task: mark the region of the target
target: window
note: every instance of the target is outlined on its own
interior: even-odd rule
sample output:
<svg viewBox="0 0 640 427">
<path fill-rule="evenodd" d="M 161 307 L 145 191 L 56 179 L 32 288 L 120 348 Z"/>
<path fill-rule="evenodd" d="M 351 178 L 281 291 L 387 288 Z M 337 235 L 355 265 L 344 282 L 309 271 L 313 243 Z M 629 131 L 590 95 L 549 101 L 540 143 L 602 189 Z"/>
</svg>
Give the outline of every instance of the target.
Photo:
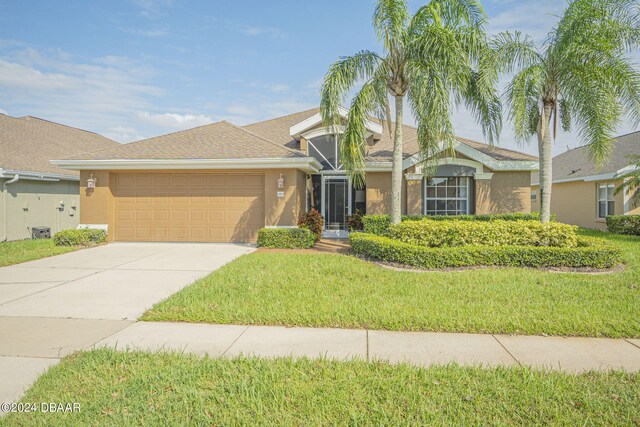
<svg viewBox="0 0 640 427">
<path fill-rule="evenodd" d="M 532 192 L 531 190 L 531 201 L 534 202 L 537 200 L 537 193 L 534 189 Z"/>
<path fill-rule="evenodd" d="M 610 215 L 614 215 L 614 193 L 615 185 L 611 183 L 606 183 L 602 184 L 598 184 L 598 191 L 597 195 L 598 199 L 598 218 L 603 219 Z"/>
<path fill-rule="evenodd" d="M 425 192 L 425 213 L 428 215 L 460 215 L 469 213 L 469 189 L 470 179 L 466 177 L 435 177 L 426 179 Z"/>
<path fill-rule="evenodd" d="M 328 134 L 326 135 L 320 136 L 313 138 L 308 141 L 308 154 L 314 157 L 321 163 L 324 170 L 341 170 L 341 154 L 339 149 L 338 138 L 334 135 Z"/>
</svg>

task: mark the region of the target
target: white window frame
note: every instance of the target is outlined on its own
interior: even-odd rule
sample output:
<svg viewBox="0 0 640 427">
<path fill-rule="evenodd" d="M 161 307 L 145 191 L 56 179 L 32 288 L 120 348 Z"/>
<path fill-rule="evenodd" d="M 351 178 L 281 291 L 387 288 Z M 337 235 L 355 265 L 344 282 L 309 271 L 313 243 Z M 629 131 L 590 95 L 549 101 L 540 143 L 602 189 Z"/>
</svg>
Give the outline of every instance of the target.
<svg viewBox="0 0 640 427">
<path fill-rule="evenodd" d="M 435 187 L 435 197 L 428 197 L 427 187 L 429 178 L 424 178 L 423 190 L 424 192 L 423 215 L 430 215 L 427 206 L 429 201 L 435 201 L 436 205 L 436 209 L 433 215 L 446 215 L 449 210 L 447 209 L 443 212 L 438 212 L 437 207 L 437 202 L 442 201 L 446 202 L 451 201 L 456 201 L 455 215 L 465 215 L 470 213 L 469 205 L 471 192 L 470 185 L 471 182 L 470 177 L 464 176 L 456 176 L 454 177 L 431 177 L 431 179 L 444 179 L 455 178 L 458 180 L 465 180 L 465 184 L 462 184 L 458 181 L 457 189 L 458 188 L 466 187 L 466 197 L 450 197 L 446 196 L 443 198 L 437 196 L 437 184 Z M 460 212 L 457 208 L 459 201 L 465 201 L 465 207 L 464 212 Z"/>
<path fill-rule="evenodd" d="M 597 219 L 605 220 L 607 216 L 615 214 L 615 197 L 614 193 L 615 189 L 615 184 L 610 182 L 603 183 L 599 183 L 597 186 L 596 193 L 597 204 L 596 202 L 596 215 Z M 605 217 L 600 216 L 600 204 L 604 202 L 605 210 Z M 605 199 L 602 199 L 600 195 L 602 187 L 605 189 Z M 609 212 L 609 204 L 611 201 L 613 204 L 613 212 Z M 608 197 L 611 195 L 611 198 Z"/>
</svg>

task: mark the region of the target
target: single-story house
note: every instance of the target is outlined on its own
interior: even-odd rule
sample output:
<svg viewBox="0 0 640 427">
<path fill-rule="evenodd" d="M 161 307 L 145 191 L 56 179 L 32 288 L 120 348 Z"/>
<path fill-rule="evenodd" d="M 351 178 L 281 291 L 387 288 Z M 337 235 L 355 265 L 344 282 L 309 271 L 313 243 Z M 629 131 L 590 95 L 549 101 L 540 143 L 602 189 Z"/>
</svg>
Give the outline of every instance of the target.
<svg viewBox="0 0 640 427">
<path fill-rule="evenodd" d="M 628 156 L 640 154 L 640 131 L 614 138 L 610 159 L 600 168 L 597 168 L 588 153 L 588 147 L 584 146 L 569 150 L 553 158 L 552 168 L 552 182 L 551 211 L 558 221 L 593 229 L 606 229 L 606 216 L 613 215 L 640 214 L 640 205 L 633 204 L 630 192 L 624 191 L 614 195 L 615 189 L 623 182 L 619 177 L 635 168 Z M 539 209 L 539 179 L 537 173 L 533 173 L 531 199 L 535 210 Z"/>
<path fill-rule="evenodd" d="M 61 168 L 51 164 L 49 159 L 67 157 L 80 153 L 119 145 L 118 143 L 95 133 L 28 116 L 17 118 L 0 113 L 0 203 L 0 241 L 32 238 L 32 227 L 48 227 L 52 233 L 65 229 L 77 228 L 79 221 L 79 172 Z"/>
<path fill-rule="evenodd" d="M 299 218 L 309 209 L 317 208 L 325 218 L 326 235 L 341 236 L 346 234 L 345 217 L 357 210 L 370 214 L 390 213 L 390 201 L 392 140 L 381 124 L 373 119 L 367 123 L 366 184 L 365 188 L 354 188 L 342 167 L 336 135 L 343 130 L 323 127 L 318 109 L 313 109 L 241 127 L 225 121 L 131 143 L 52 161 L 58 167 L 81 172 L 81 223 L 96 227 L 108 227 L 110 240 L 122 241 L 255 242 L 258 229 L 267 226 L 295 226 Z M 455 157 L 442 150 L 434 178 L 424 178 L 415 127 L 405 126 L 403 212 L 410 214 L 446 214 L 530 212 L 530 171 L 537 169 L 537 159 L 532 156 L 460 138 L 455 145 Z"/>
</svg>

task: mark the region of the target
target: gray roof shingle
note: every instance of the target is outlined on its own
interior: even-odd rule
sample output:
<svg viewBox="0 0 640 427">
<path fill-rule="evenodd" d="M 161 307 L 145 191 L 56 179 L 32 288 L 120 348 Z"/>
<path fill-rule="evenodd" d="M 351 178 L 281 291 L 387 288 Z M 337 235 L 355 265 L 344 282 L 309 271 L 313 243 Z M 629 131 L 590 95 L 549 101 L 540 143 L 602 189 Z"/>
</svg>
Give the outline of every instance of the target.
<svg viewBox="0 0 640 427">
<path fill-rule="evenodd" d="M 67 158 L 69 160 L 151 159 L 252 159 L 305 157 L 302 153 L 277 144 L 251 131 L 225 121 L 215 123 L 147 139 L 101 150 L 85 153 Z"/>
<path fill-rule="evenodd" d="M 114 141 L 95 133 L 29 116 L 17 118 L 6 115 L 0 113 L 0 168 L 4 169 L 31 172 L 70 175 L 78 175 L 78 172 L 59 168 L 50 164 L 49 159 L 63 158 L 81 153 L 120 145 Z"/>
<path fill-rule="evenodd" d="M 640 131 L 616 137 L 613 141 L 613 145 L 611 155 L 609 159 L 601 168 L 597 168 L 595 164 L 590 157 L 587 146 L 583 146 L 569 150 L 553 158 L 552 169 L 552 181 L 559 180 L 576 179 L 594 175 L 613 173 L 630 165 L 629 155 L 640 155 Z M 537 173 L 532 175 L 532 181 L 537 183 L 539 178 Z"/>
</svg>

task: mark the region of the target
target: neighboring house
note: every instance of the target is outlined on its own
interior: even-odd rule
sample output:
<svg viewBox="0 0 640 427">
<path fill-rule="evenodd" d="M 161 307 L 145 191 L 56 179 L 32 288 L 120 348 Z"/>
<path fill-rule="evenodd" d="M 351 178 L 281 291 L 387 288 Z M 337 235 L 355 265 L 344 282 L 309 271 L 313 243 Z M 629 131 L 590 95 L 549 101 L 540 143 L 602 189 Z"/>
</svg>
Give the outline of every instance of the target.
<svg viewBox="0 0 640 427">
<path fill-rule="evenodd" d="M 553 164 L 551 212 L 556 215 L 557 221 L 594 229 L 606 229 L 606 216 L 613 215 L 640 214 L 640 207 L 633 204 L 629 193 L 624 191 L 614 195 L 614 189 L 622 183 L 618 177 L 634 168 L 629 159 L 629 155 L 640 155 L 640 131 L 614 138 L 613 148 L 609 159 L 601 168 L 597 168 L 590 157 L 586 146 L 572 149 L 553 158 Z M 539 177 L 535 172 L 532 176 L 532 191 L 531 196 L 534 209 L 539 209 Z"/>
<path fill-rule="evenodd" d="M 81 171 L 81 223 L 108 227 L 110 240 L 121 241 L 255 242 L 258 228 L 266 226 L 295 226 L 299 218 L 310 208 L 316 207 L 325 217 L 327 235 L 342 236 L 346 234 L 345 217 L 357 209 L 368 214 L 381 214 L 390 212 L 390 196 L 392 140 L 375 119 L 367 123 L 366 188 L 355 189 L 342 168 L 338 146 L 332 130 L 323 127 L 318 109 L 314 109 L 241 127 L 224 121 L 162 136 L 54 161 L 58 167 Z M 530 212 L 530 171 L 537 169 L 537 158 L 528 155 L 462 139 L 457 141 L 455 159 L 442 152 L 435 178 L 425 179 L 422 173 L 415 128 L 404 125 L 405 145 L 405 180 L 402 210 L 409 214 L 444 214 Z M 92 177 L 97 179 L 95 189 L 87 190 L 87 182 Z"/>
<path fill-rule="evenodd" d="M 71 156 L 83 152 L 115 146 L 119 144 L 100 135 L 29 116 L 18 118 L 0 114 L 0 200 L 0 241 L 26 239 L 32 237 L 32 227 L 49 227 L 52 233 L 65 229 L 76 228 L 79 220 L 79 173 L 59 168 L 50 163 L 50 159 Z"/>
</svg>

